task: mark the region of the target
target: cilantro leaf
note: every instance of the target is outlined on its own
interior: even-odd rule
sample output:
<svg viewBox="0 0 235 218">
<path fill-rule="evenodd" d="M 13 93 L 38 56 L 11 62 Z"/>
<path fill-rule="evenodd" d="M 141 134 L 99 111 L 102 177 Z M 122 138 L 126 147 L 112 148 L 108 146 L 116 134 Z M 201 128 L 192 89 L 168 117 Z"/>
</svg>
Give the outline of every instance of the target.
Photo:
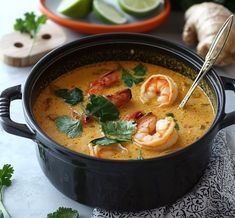
<svg viewBox="0 0 235 218">
<path fill-rule="evenodd" d="M 16 21 L 14 25 L 14 30 L 19 31 L 22 33 L 26 33 L 30 35 L 31 38 L 33 38 L 30 50 L 28 56 L 30 56 L 31 52 L 36 40 L 37 33 L 39 32 L 41 25 L 45 24 L 47 20 L 47 17 L 43 15 L 37 17 L 34 13 L 34 12 L 28 12 L 24 14 L 24 19 L 20 18 L 16 19 Z"/>
<path fill-rule="evenodd" d="M 138 84 L 144 81 L 144 78 L 135 78 L 133 79 L 134 83 L 134 84 Z"/>
<path fill-rule="evenodd" d="M 138 155 L 136 159 L 139 160 L 143 160 L 144 159 L 142 155 L 142 150 L 140 148 L 138 151 Z"/>
<path fill-rule="evenodd" d="M 5 164 L 1 170 L 0 168 L 0 191 L 2 187 L 5 186 L 9 187 L 10 186 L 12 182 L 11 183 L 11 178 L 14 171 L 12 166 L 8 164 L 6 164 L 6 166 Z"/>
<path fill-rule="evenodd" d="M 119 112 L 117 108 L 114 104 L 104 97 L 102 96 L 91 95 L 89 98 L 89 102 L 86 107 L 86 112 L 88 116 L 93 116 L 99 118 L 101 122 L 109 121 L 118 119 L 119 117 Z"/>
<path fill-rule="evenodd" d="M 179 131 L 180 129 L 179 125 L 176 121 L 175 128 L 175 129 Z"/>
<path fill-rule="evenodd" d="M 134 84 L 138 84 L 142 82 L 143 80 L 144 82 L 144 78 L 140 77 L 142 78 L 138 78 L 131 75 L 127 69 L 122 69 L 122 76 L 121 78 L 128 87 L 131 88 Z"/>
<path fill-rule="evenodd" d="M 173 113 L 169 112 L 170 113 L 166 113 L 166 116 L 174 118 L 175 117 Z"/>
<path fill-rule="evenodd" d="M 35 38 L 39 30 L 41 25 L 45 24 L 47 20 L 47 17 L 43 15 L 37 17 L 34 13 L 34 12 L 28 12 L 24 14 L 24 19 L 20 18 L 16 19 L 16 21 L 14 25 L 14 29 L 23 33 L 28 33 L 33 38 Z"/>
<path fill-rule="evenodd" d="M 123 69 L 122 73 L 122 77 L 121 78 L 128 87 L 131 88 L 133 85 L 134 84 L 133 77 L 126 69 Z"/>
<path fill-rule="evenodd" d="M 144 76 L 146 74 L 147 70 L 147 68 L 142 64 L 137 65 L 133 70 L 134 72 L 134 75 L 139 76 Z"/>
<path fill-rule="evenodd" d="M 83 130 L 82 125 L 80 121 L 81 120 L 74 120 L 68 116 L 61 116 L 57 118 L 56 118 L 55 122 L 58 130 L 63 133 L 64 133 L 70 138 L 75 138 L 80 136 Z"/>
<path fill-rule="evenodd" d="M 25 23 L 23 19 L 19 18 L 17 20 L 16 18 L 16 23 L 14 24 L 14 28 L 16 31 L 20 31 L 22 33 L 29 33 L 29 32 L 26 26 L 25 27 Z"/>
<path fill-rule="evenodd" d="M 70 208 L 66 208 L 60 207 L 56 212 L 48 214 L 47 217 L 48 218 L 78 218 L 79 216 L 79 215 L 78 211 L 74 210 Z"/>
<path fill-rule="evenodd" d="M 56 96 L 63 98 L 65 102 L 73 106 L 79 103 L 80 102 L 82 102 L 84 98 L 82 90 L 78 88 L 75 88 L 71 90 L 65 89 L 59 89 L 55 91 Z"/>
<path fill-rule="evenodd" d="M 122 121 L 118 120 L 120 121 L 109 121 L 101 124 L 103 133 L 109 138 L 118 140 L 120 142 L 126 142 L 131 141 L 132 137 L 132 136 L 134 133 L 136 125 L 134 122 L 130 121 Z"/>
<path fill-rule="evenodd" d="M 122 142 L 127 142 L 132 140 L 132 136 L 134 133 L 136 125 L 134 122 L 130 121 L 109 121 L 107 122 L 101 123 L 102 130 L 105 135 L 105 137 L 98 138 L 91 141 L 92 144 L 95 145 L 107 145 L 114 144 Z"/>
<path fill-rule="evenodd" d="M 37 25 L 44 24 L 45 24 L 47 20 L 47 16 L 43 15 L 42 15 L 38 17 L 37 22 L 36 20 Z"/>
<path fill-rule="evenodd" d="M 14 170 L 12 166 L 8 164 L 5 164 L 1 170 L 0 168 L 0 218 L 6 217 L 10 217 L 9 213 L 8 212 L 4 206 L 3 201 L 3 188 L 5 187 L 9 187 L 12 183 L 11 179 L 13 174 Z"/>
<path fill-rule="evenodd" d="M 91 141 L 92 144 L 95 145 L 107 145 L 119 143 L 120 142 L 116 139 L 112 139 L 105 137 L 100 137 L 102 138 L 98 138 Z"/>
</svg>

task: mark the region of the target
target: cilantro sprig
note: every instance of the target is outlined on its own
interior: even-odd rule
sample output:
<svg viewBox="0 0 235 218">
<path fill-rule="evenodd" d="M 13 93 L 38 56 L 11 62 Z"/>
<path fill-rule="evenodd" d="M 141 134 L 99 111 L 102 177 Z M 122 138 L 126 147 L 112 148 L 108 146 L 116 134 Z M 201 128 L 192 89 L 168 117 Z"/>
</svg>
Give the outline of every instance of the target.
<svg viewBox="0 0 235 218">
<path fill-rule="evenodd" d="M 110 101 L 104 97 L 102 96 L 91 95 L 89 98 L 89 103 L 87 104 L 86 109 L 85 109 L 88 116 L 92 116 L 97 118 L 102 122 L 117 120 L 119 117 L 119 112 L 116 106 Z"/>
<path fill-rule="evenodd" d="M 13 174 L 14 170 L 12 166 L 8 164 L 5 164 L 1 170 L 0 168 L 0 218 L 9 218 L 11 217 L 9 213 L 5 207 L 3 203 L 3 191 L 5 187 L 9 187 L 12 183 L 11 179 Z"/>
<path fill-rule="evenodd" d="M 37 17 L 34 12 L 28 12 L 24 14 L 24 18 L 20 18 L 16 19 L 16 21 L 14 25 L 14 30 L 18 31 L 22 33 L 28 33 L 33 40 L 32 43 L 29 53 L 30 56 L 33 47 L 35 43 L 36 38 L 41 26 L 46 23 L 47 19 L 48 18 L 44 15 L 39 16 Z"/>
<path fill-rule="evenodd" d="M 22 33 L 26 33 L 30 34 L 31 38 L 35 38 L 40 29 L 41 25 L 46 23 L 47 19 L 48 18 L 44 15 L 38 16 L 38 17 L 33 13 L 35 12 L 28 12 L 24 14 L 24 18 L 23 19 L 21 18 L 16 19 L 16 23 L 14 24 L 14 28 L 16 31 L 20 31 Z"/>
<path fill-rule="evenodd" d="M 144 76 L 146 74 L 147 70 L 147 68 L 142 64 L 137 65 L 134 69 L 133 67 L 134 75 L 139 76 Z"/>
<path fill-rule="evenodd" d="M 103 132 L 105 136 L 100 138 L 95 139 L 91 141 L 91 144 L 96 145 L 107 145 L 119 143 L 124 142 L 128 142 L 132 140 L 132 136 L 134 133 L 136 125 L 134 122 L 130 121 L 124 121 L 118 120 L 120 121 L 110 121 L 103 123 L 101 123 L 102 132 Z"/>
<path fill-rule="evenodd" d="M 147 71 L 147 69 L 144 65 L 140 64 L 131 70 L 125 68 L 121 66 L 120 67 L 122 70 L 122 74 L 121 78 L 127 87 L 128 86 L 130 88 L 134 85 L 136 85 L 144 81 L 144 77 L 139 77 L 145 75 Z M 132 72 L 134 73 L 131 73 Z"/>
<path fill-rule="evenodd" d="M 78 137 L 82 134 L 83 128 L 80 120 L 75 120 L 68 116 L 61 116 L 57 118 L 56 117 L 55 123 L 57 128 L 60 132 L 65 134 L 70 138 L 74 138 Z"/>
<path fill-rule="evenodd" d="M 102 138 L 97 138 L 91 141 L 91 144 L 94 145 L 108 145 L 113 144 L 120 143 L 120 141 L 116 139 L 111 139 L 107 137 L 100 137 Z"/>
<path fill-rule="evenodd" d="M 85 108 L 82 104 L 80 105 L 82 109 L 84 114 L 88 117 L 93 117 L 98 119 L 98 121 L 103 122 L 109 121 L 116 120 L 119 118 L 119 112 L 117 108 L 114 104 L 104 97 L 103 96 L 99 96 L 91 95 L 89 98 L 89 103 L 88 103 Z M 57 118 L 56 117 L 55 123 L 57 128 L 60 132 L 65 134 L 70 138 L 75 138 L 81 136 L 81 135 L 83 131 L 82 123 L 81 119 L 77 120 L 71 118 L 71 117 L 65 115 Z M 63 89 L 58 92 L 57 91 L 57 95 L 64 96 L 65 102 L 72 104 L 70 105 L 77 104 L 78 100 L 80 101 L 82 99 L 79 100 L 79 92 L 73 94 L 74 90 L 70 91 Z"/>
<path fill-rule="evenodd" d="M 58 89 L 55 91 L 55 95 L 59 97 L 64 99 L 64 103 L 65 102 L 73 106 L 74 106 L 83 101 L 84 97 L 83 92 L 82 90 L 76 87 L 77 88 L 71 89 L 73 90 L 63 89 Z"/>
<path fill-rule="evenodd" d="M 136 125 L 137 124 L 132 121 L 128 121 L 121 120 L 117 121 L 111 121 L 103 123 L 101 125 L 103 133 L 108 137 L 112 139 L 118 139 L 119 141 L 126 142 L 131 141 Z"/>
<path fill-rule="evenodd" d="M 121 78 L 127 87 L 128 86 L 130 88 L 134 85 L 136 85 L 144 81 L 144 78 L 141 77 L 141 78 L 134 77 L 127 69 L 123 69 L 122 72 L 122 76 Z"/>
<path fill-rule="evenodd" d="M 51 213 L 47 215 L 47 218 L 79 218 L 79 214 L 78 211 L 71 209 L 73 208 L 67 208 L 61 207 L 55 212 Z"/>
</svg>

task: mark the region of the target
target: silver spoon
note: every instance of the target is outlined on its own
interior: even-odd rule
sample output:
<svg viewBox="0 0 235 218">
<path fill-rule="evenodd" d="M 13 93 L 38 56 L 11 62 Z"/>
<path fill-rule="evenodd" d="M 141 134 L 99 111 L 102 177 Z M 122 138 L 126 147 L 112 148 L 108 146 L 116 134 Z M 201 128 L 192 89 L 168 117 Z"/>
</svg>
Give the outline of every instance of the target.
<svg viewBox="0 0 235 218">
<path fill-rule="evenodd" d="M 196 88 L 205 75 L 211 68 L 216 61 L 218 57 L 223 49 L 226 43 L 232 27 L 233 21 L 233 15 L 231 15 L 225 22 L 220 29 L 216 35 L 205 58 L 205 62 L 204 62 L 202 67 L 192 85 L 182 101 L 181 102 L 178 108 L 182 109 L 185 105 Z M 217 47 L 218 43 L 221 39 L 222 45 L 221 47 Z"/>
</svg>

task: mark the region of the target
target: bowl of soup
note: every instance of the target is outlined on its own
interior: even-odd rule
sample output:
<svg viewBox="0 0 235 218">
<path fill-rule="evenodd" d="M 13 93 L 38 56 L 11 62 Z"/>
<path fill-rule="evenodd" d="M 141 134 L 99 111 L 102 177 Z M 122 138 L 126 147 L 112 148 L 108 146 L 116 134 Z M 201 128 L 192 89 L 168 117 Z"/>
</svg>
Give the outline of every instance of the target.
<svg viewBox="0 0 235 218">
<path fill-rule="evenodd" d="M 91 36 L 72 42 L 54 50 L 38 62 L 32 70 L 22 93 L 20 85 L 4 90 L 1 95 L 0 102 L 0 114 L 2 127 L 9 133 L 32 139 L 36 144 L 38 160 L 43 171 L 54 186 L 67 196 L 83 204 L 112 210 L 133 211 L 155 208 L 172 203 L 192 189 L 202 175 L 208 163 L 210 156 L 213 139 L 219 130 L 234 123 L 235 116 L 234 112 L 228 114 L 224 113 L 225 101 L 225 89 L 234 89 L 234 80 L 219 77 L 213 69 L 208 73 L 192 95 L 184 109 L 179 109 L 178 105 L 186 94 L 204 61 L 191 51 L 179 45 L 149 35 L 128 33 L 116 33 Z M 22 99 L 25 119 L 27 124 L 20 124 L 11 120 L 9 114 L 10 102 L 16 99 Z"/>
</svg>

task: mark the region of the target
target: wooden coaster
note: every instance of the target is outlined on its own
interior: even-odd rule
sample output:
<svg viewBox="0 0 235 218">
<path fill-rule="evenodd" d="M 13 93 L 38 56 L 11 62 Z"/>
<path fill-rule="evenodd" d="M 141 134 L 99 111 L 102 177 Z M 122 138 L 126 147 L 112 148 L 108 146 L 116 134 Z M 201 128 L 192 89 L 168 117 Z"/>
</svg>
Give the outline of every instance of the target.
<svg viewBox="0 0 235 218">
<path fill-rule="evenodd" d="M 61 27 L 60 27 L 54 23 L 47 21 L 46 25 L 41 26 L 41 28 L 38 34 L 33 47 L 31 51 L 31 47 L 33 40 L 29 35 L 25 33 L 15 32 L 5 35 L 0 39 L 0 51 L 3 57 L 3 60 L 6 64 L 18 67 L 22 67 L 29 66 L 34 64 L 43 56 L 48 52 L 58 46 L 63 44 L 66 40 L 66 36 L 64 32 Z"/>
</svg>

